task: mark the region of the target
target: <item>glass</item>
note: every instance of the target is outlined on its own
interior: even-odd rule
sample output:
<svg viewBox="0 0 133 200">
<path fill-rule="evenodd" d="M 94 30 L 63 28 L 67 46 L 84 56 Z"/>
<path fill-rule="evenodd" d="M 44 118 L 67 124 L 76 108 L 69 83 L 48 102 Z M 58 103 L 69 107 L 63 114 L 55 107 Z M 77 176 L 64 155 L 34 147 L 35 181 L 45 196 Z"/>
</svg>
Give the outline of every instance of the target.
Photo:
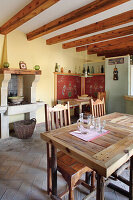
<svg viewBox="0 0 133 200">
<path fill-rule="evenodd" d="M 104 128 L 105 128 L 106 124 L 106 120 L 103 120 L 100 124 L 100 133 L 102 133 Z"/>
<path fill-rule="evenodd" d="M 91 119 L 90 116 L 85 115 L 87 114 L 82 113 L 79 115 L 79 119 L 77 121 L 78 130 L 82 133 L 80 134 L 87 134 L 87 130 L 88 126 L 87 125 L 91 123 Z"/>
<path fill-rule="evenodd" d="M 100 118 L 96 118 L 95 121 L 95 127 L 97 131 L 100 131 L 101 123 L 100 122 Z"/>
<path fill-rule="evenodd" d="M 92 124 L 91 128 L 93 128 L 97 130 L 101 129 L 100 128 L 100 118 L 96 118 L 92 117 Z"/>
<path fill-rule="evenodd" d="M 94 128 L 95 130 L 96 126 L 96 122 L 94 117 L 92 117 L 92 124 L 91 122 L 92 128 Z"/>
<path fill-rule="evenodd" d="M 92 115 L 88 115 L 88 121 L 89 129 L 92 124 L 92 121 L 94 117 Z"/>
</svg>

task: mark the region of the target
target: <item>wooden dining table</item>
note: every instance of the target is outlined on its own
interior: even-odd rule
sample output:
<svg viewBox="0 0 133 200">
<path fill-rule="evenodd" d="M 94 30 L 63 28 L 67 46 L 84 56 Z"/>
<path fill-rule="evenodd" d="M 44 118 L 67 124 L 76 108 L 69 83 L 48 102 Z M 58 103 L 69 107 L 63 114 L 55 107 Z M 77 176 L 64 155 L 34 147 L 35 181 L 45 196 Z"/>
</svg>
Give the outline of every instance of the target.
<svg viewBox="0 0 133 200">
<path fill-rule="evenodd" d="M 52 156 L 52 195 L 53 199 L 58 199 L 57 192 L 57 159 L 56 157 L 57 149 L 59 149 L 92 169 L 97 173 L 96 199 L 97 200 L 104 200 L 104 186 L 105 178 L 107 178 L 114 172 L 122 165 L 130 159 L 130 176 L 129 199 L 133 200 L 133 115 L 124 114 L 114 112 L 116 113 L 109 114 L 101 117 L 101 121 L 106 119 L 106 125 L 105 129 L 108 130 L 108 133 L 92 140 L 87 142 L 80 139 L 70 134 L 70 132 L 77 130 L 77 124 L 73 124 L 59 129 L 54 130 L 50 132 L 41 133 L 41 138 L 45 141 L 51 144 Z"/>
<path fill-rule="evenodd" d="M 90 104 L 92 97 L 87 98 L 89 99 L 77 99 L 79 98 L 71 99 L 66 99 L 58 100 L 58 104 L 62 104 L 65 105 L 68 101 L 69 103 L 70 108 L 73 107 L 71 108 L 76 107 L 78 106 L 79 108 L 79 113 L 82 113 L 82 109 L 83 111 L 82 107 L 85 105 L 90 105 Z"/>
</svg>

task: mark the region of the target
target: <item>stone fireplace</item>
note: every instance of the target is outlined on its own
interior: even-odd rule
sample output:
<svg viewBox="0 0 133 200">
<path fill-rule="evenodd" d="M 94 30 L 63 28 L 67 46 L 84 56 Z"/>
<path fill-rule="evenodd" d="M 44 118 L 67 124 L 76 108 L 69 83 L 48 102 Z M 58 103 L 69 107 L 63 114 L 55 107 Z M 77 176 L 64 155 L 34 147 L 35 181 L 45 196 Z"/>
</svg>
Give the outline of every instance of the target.
<svg viewBox="0 0 133 200">
<path fill-rule="evenodd" d="M 6 69 L 0 69 L 0 111 L 1 119 L 0 117 L 1 122 L 0 131 L 0 138 L 5 138 L 9 137 L 9 116 L 20 114 L 24 114 L 25 119 L 37 118 L 36 117 L 36 111 L 39 107 L 44 105 L 44 103 L 42 102 L 37 102 L 36 99 L 36 87 L 38 82 L 40 78 L 41 72 L 40 70 L 28 70 L 12 69 L 8 69 L 4 68 Z M 20 105 L 10 105 L 8 102 L 8 96 L 17 96 L 24 96 L 24 101 L 27 103 Z"/>
</svg>

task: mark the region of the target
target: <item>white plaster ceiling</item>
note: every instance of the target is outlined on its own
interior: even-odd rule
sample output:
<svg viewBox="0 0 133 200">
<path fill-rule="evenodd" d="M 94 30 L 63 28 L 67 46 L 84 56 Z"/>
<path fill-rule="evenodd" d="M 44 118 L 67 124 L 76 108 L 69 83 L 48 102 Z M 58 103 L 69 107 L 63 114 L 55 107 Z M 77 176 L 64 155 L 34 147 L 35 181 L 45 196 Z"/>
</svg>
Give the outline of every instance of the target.
<svg viewBox="0 0 133 200">
<path fill-rule="evenodd" d="M 24 24 L 17 29 L 23 32 L 27 33 L 53 20 L 70 12 L 85 5 L 94 1 L 95 0 L 61 0 L 55 4 L 35 17 Z M 88 18 L 68 26 L 53 32 L 43 36 L 41 36 L 45 39 L 47 39 L 54 36 L 85 26 L 110 17 L 127 11 L 129 10 L 133 10 L 133 0 L 130 0 L 130 1 L 118 6 L 108 10 L 101 13 Z M 0 0 L 0 26 L 3 24 L 20 10 L 26 5 L 32 1 L 30 0 Z M 128 23 L 130 24 L 118 26 L 123 27 L 133 23 Z M 109 30 L 116 29 L 114 28 L 110 29 L 107 30 Z M 101 33 L 105 31 L 103 31 L 98 32 Z M 89 35 L 95 35 L 93 34 L 95 33 L 91 34 Z M 87 36 L 82 36 L 85 37 Z"/>
</svg>

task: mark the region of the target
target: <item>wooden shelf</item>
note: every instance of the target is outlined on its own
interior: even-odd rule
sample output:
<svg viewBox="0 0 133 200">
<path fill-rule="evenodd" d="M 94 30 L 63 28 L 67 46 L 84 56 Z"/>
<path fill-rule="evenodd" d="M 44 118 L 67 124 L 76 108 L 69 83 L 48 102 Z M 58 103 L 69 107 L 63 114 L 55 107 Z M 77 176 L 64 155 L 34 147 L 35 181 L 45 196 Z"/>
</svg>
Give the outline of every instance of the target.
<svg viewBox="0 0 133 200">
<path fill-rule="evenodd" d="M 54 74 L 59 75 L 66 75 L 75 76 L 86 77 L 80 74 L 70 73 L 64 73 L 58 72 L 54 72 Z M 92 74 L 89 74 L 89 76 L 98 76 L 105 75 L 105 73 L 96 73 Z"/>
<path fill-rule="evenodd" d="M 99 63 L 105 63 L 105 60 L 98 60 L 94 62 L 95 61 L 91 61 L 87 60 L 86 61 L 87 64 L 91 64 L 94 63 L 92 64 Z M 103 57 L 103 56 L 102 55 L 102 57 Z"/>
<path fill-rule="evenodd" d="M 1 68 L 0 70 L 0 74 L 14 74 L 29 75 L 41 75 L 41 70 L 33 70 L 21 69 L 7 68 Z"/>
<path fill-rule="evenodd" d="M 80 74 L 70 73 L 64 73 L 58 72 L 54 72 L 54 74 L 61 75 L 65 75 L 76 76 L 80 76 Z"/>
<path fill-rule="evenodd" d="M 105 73 L 95 73 L 93 74 L 89 74 L 93 76 L 98 76 L 105 75 Z"/>
<path fill-rule="evenodd" d="M 124 96 L 124 99 L 129 101 L 133 101 L 133 95 L 128 95 Z"/>
</svg>

